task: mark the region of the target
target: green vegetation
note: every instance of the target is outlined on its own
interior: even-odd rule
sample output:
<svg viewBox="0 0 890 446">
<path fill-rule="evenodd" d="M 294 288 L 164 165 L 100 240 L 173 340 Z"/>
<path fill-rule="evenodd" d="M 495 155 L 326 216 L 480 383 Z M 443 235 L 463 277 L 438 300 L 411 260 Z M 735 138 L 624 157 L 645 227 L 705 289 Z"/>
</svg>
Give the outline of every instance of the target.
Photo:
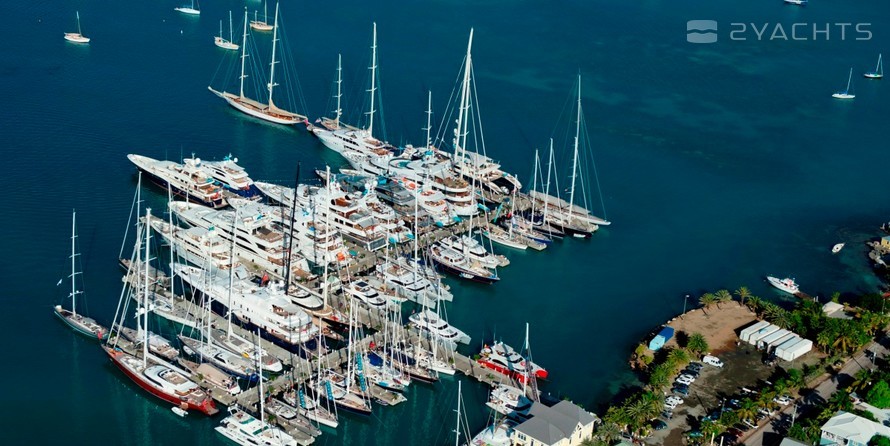
<svg viewBox="0 0 890 446">
<path fill-rule="evenodd" d="M 870 446 L 890 446 L 890 438 L 884 436 L 878 435 L 874 435 L 870 440 L 868 444 Z"/>
<path fill-rule="evenodd" d="M 710 351 L 709 346 L 704 336 L 700 333 L 694 333 L 689 336 L 686 348 L 690 351 L 698 355 L 704 354 L 704 353 Z"/>
<path fill-rule="evenodd" d="M 866 401 L 873 406 L 884 409 L 890 408 L 890 387 L 887 382 L 883 380 L 879 380 L 870 388 L 866 394 Z"/>
</svg>

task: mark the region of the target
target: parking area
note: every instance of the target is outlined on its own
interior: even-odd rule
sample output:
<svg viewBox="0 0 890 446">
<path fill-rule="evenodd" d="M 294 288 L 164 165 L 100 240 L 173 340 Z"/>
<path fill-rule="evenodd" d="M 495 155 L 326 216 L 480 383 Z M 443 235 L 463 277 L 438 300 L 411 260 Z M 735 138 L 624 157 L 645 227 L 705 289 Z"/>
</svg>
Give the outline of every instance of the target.
<svg viewBox="0 0 890 446">
<path fill-rule="evenodd" d="M 645 439 L 646 444 L 685 445 L 685 433 L 697 428 L 702 418 L 713 412 L 719 412 L 721 407 L 729 407 L 729 400 L 739 394 L 742 388 L 756 389 L 773 374 L 776 368 L 763 364 L 761 352 L 745 344 L 724 351 L 719 357 L 724 364 L 723 369 L 703 364 L 700 374 L 688 388 L 688 396 L 681 396 L 685 402 L 679 405 L 673 410 L 670 418 L 663 415 L 660 419 L 668 424 L 665 429 L 657 430 L 649 437 Z"/>
</svg>

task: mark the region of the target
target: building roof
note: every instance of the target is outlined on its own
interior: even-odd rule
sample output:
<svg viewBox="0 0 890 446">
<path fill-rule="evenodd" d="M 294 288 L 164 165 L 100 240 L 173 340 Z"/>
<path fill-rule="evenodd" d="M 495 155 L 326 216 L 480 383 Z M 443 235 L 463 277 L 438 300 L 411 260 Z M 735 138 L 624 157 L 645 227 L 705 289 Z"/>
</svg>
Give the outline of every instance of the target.
<svg viewBox="0 0 890 446">
<path fill-rule="evenodd" d="M 572 402 L 564 400 L 551 407 L 538 403 L 533 404 L 528 413 L 531 418 L 515 427 L 514 430 L 547 444 L 553 444 L 571 436 L 579 426 L 586 426 L 595 422 L 597 418 Z"/>
<path fill-rule="evenodd" d="M 787 437 L 782 440 L 782 441 L 779 446 L 812 446 L 807 443 L 788 437 Z"/>
<path fill-rule="evenodd" d="M 827 438 L 838 443 L 842 443 L 838 439 L 853 441 L 859 444 L 867 444 L 870 439 L 875 435 L 879 435 L 890 437 L 890 428 L 851 413 L 840 411 L 821 427 L 823 439 L 829 434 L 837 438 Z"/>
</svg>

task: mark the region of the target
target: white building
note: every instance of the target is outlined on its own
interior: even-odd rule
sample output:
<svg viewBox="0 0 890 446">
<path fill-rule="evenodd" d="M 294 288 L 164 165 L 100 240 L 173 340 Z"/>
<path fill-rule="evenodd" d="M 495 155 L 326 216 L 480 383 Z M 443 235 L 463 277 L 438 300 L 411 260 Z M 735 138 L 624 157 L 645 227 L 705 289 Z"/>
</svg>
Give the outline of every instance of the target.
<svg viewBox="0 0 890 446">
<path fill-rule="evenodd" d="M 540 403 L 535 403 L 529 411 L 531 418 L 515 427 L 511 439 L 516 446 L 576 446 L 593 434 L 594 427 L 598 419 L 594 414 L 588 412 L 571 402 L 563 400 L 550 408 Z"/>
<path fill-rule="evenodd" d="M 873 436 L 878 435 L 890 437 L 890 427 L 872 421 L 848 412 L 840 411 L 822 426 L 821 431 L 820 446 L 831 446 L 835 445 L 846 446 L 866 446 Z"/>
</svg>

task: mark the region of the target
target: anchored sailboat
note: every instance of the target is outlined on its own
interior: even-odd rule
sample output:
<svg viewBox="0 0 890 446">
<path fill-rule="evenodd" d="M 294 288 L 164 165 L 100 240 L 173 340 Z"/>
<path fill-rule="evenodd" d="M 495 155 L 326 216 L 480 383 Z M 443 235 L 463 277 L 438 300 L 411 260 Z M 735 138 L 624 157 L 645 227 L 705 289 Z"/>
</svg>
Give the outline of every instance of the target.
<svg viewBox="0 0 890 446">
<path fill-rule="evenodd" d="M 90 42 L 90 38 L 86 37 L 82 35 L 80 20 L 79 15 L 79 10 L 76 14 L 77 32 L 75 33 L 65 33 L 64 36 L 65 40 L 76 43 L 86 43 Z"/>
<path fill-rule="evenodd" d="M 192 0 L 190 6 L 185 6 L 174 8 L 174 10 L 188 15 L 200 15 L 199 6 L 196 6 L 195 0 Z"/>
<path fill-rule="evenodd" d="M 855 98 L 855 94 L 849 94 L 851 84 L 852 76 L 852 67 L 848 78 L 848 82 L 845 90 L 838 92 L 834 93 L 831 97 L 838 99 L 851 99 Z"/>
<path fill-rule="evenodd" d="M 71 299 L 71 310 L 64 309 L 61 305 L 56 305 L 53 312 L 64 322 L 77 332 L 94 339 L 103 340 L 107 338 L 108 334 L 108 329 L 100 325 L 90 318 L 84 316 L 76 313 L 76 298 L 78 294 L 82 294 L 82 291 L 78 291 L 76 285 L 76 276 L 81 273 L 76 270 L 76 260 L 79 255 L 76 251 L 76 213 L 72 212 L 71 258 L 71 292 L 69 296 Z"/>
<path fill-rule="evenodd" d="M 882 54 L 879 54 L 878 62 L 874 71 L 864 73 L 864 78 L 875 79 L 883 79 L 883 75 Z"/>
<path fill-rule="evenodd" d="M 273 101 L 274 87 L 278 85 L 274 81 L 275 77 L 276 53 L 278 38 L 278 26 L 279 8 L 276 3 L 275 21 L 273 26 L 272 55 L 270 65 L 270 76 L 268 86 L 268 104 L 264 104 L 256 100 L 246 97 L 244 91 L 245 69 L 247 54 L 247 11 L 245 10 L 244 27 L 242 45 L 240 85 L 240 91 L 238 95 L 222 91 L 218 91 L 208 86 L 209 91 L 226 100 L 229 105 L 245 114 L 274 123 L 288 125 L 306 122 L 307 118 L 305 116 L 282 109 L 276 106 Z"/>
<path fill-rule="evenodd" d="M 267 4 L 268 3 L 264 2 L 264 19 L 261 21 L 257 19 L 258 11 L 255 11 L 255 16 L 254 20 L 250 21 L 250 27 L 255 30 L 263 32 L 273 31 L 273 26 L 268 24 L 267 9 Z"/>
<path fill-rule="evenodd" d="M 219 35 L 214 38 L 215 45 L 221 48 L 231 50 L 235 50 L 239 49 L 239 45 L 234 43 L 233 37 L 233 33 L 232 16 L 231 11 L 229 11 L 230 30 L 230 34 L 229 39 L 224 39 L 223 34 L 222 21 L 220 21 L 220 31 Z"/>
</svg>

